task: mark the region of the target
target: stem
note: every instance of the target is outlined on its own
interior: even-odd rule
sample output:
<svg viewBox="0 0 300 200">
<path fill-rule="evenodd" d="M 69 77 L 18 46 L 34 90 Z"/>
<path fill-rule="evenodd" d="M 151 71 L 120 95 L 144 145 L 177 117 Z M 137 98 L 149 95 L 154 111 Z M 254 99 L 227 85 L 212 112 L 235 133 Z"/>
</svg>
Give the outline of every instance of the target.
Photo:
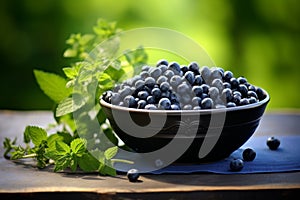
<svg viewBox="0 0 300 200">
<path fill-rule="evenodd" d="M 37 156 L 37 154 L 35 153 L 31 153 L 33 154 L 30 154 L 22 156 L 22 158 L 33 158 Z"/>
</svg>

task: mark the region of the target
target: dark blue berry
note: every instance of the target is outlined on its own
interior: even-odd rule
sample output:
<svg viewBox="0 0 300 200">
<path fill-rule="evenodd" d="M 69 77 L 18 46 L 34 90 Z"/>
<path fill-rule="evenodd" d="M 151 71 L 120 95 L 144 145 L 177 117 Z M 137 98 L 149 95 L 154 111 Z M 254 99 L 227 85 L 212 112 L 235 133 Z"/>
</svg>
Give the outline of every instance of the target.
<svg viewBox="0 0 300 200">
<path fill-rule="evenodd" d="M 184 74 L 190 69 L 186 66 L 183 66 L 182 65 L 181 70 L 183 73 Z"/>
<path fill-rule="evenodd" d="M 125 97 L 123 101 L 125 106 L 131 108 L 135 108 L 137 104 L 135 98 L 133 96 L 129 95 Z"/>
<path fill-rule="evenodd" d="M 255 99 L 259 99 L 258 98 L 257 94 L 253 91 L 248 91 L 247 96 L 250 97 L 254 97 Z"/>
<path fill-rule="evenodd" d="M 173 71 L 171 70 L 166 70 L 164 73 L 165 76 L 169 79 L 170 79 L 175 75 Z"/>
<path fill-rule="evenodd" d="M 230 71 L 225 71 L 224 74 L 224 79 L 226 82 L 230 82 L 230 79 L 233 78 L 233 73 Z"/>
<path fill-rule="evenodd" d="M 211 109 L 214 105 L 213 100 L 210 98 L 206 98 L 202 100 L 201 103 L 201 107 L 204 109 Z"/>
<path fill-rule="evenodd" d="M 180 110 L 180 106 L 177 104 L 172 104 L 171 106 L 171 110 Z"/>
<path fill-rule="evenodd" d="M 137 108 L 140 109 L 144 109 L 147 104 L 148 103 L 144 100 L 139 100 L 137 104 Z"/>
<path fill-rule="evenodd" d="M 256 98 L 251 96 L 252 97 L 248 98 L 249 104 L 252 104 L 257 102 L 257 99 Z"/>
<path fill-rule="evenodd" d="M 254 160 L 256 156 L 256 152 L 252 149 L 250 148 L 246 148 L 243 152 L 242 154 L 244 162 L 245 161 L 252 161 Z"/>
<path fill-rule="evenodd" d="M 163 74 L 168 68 L 167 65 L 160 65 L 158 68 L 160 69 Z"/>
<path fill-rule="evenodd" d="M 152 68 L 154 69 L 151 69 L 149 73 L 150 73 L 150 76 L 154 78 L 155 79 L 156 79 L 160 76 L 162 72 L 161 69 L 157 68 Z"/>
<path fill-rule="evenodd" d="M 166 65 L 167 66 L 168 65 L 168 61 L 164 59 L 162 59 L 158 61 L 156 65 L 158 67 L 162 65 Z"/>
<path fill-rule="evenodd" d="M 127 177 L 130 182 L 137 182 L 139 178 L 140 175 L 138 170 L 136 169 L 130 169 L 127 173 Z"/>
<path fill-rule="evenodd" d="M 161 97 L 161 92 L 160 88 L 153 88 L 151 92 L 151 95 L 155 98 L 157 99 Z"/>
<path fill-rule="evenodd" d="M 150 88 L 153 88 L 155 84 L 156 83 L 154 78 L 152 77 L 147 77 L 145 80 L 145 85 Z"/>
<path fill-rule="evenodd" d="M 138 89 L 142 89 L 145 85 L 145 81 L 141 80 L 139 80 L 135 82 L 135 88 Z"/>
<path fill-rule="evenodd" d="M 156 102 L 156 98 L 153 96 L 148 96 L 146 101 L 147 101 L 148 104 L 155 104 Z"/>
<path fill-rule="evenodd" d="M 179 75 L 175 75 L 170 79 L 170 83 L 172 87 L 177 87 L 181 82 L 182 81 L 180 76 Z"/>
<path fill-rule="evenodd" d="M 222 91 L 221 96 L 222 100 L 227 102 L 232 101 L 233 97 L 232 94 L 232 90 L 228 88 L 226 88 Z"/>
<path fill-rule="evenodd" d="M 230 79 L 229 83 L 231 84 L 231 88 L 233 89 L 238 87 L 239 85 L 239 83 L 236 78 L 234 78 L 234 77 Z"/>
<path fill-rule="evenodd" d="M 179 73 L 180 75 L 181 70 L 180 65 L 176 62 L 171 62 L 170 64 L 169 62 L 168 69 L 169 69 L 173 71 L 174 73 L 178 75 Z"/>
<path fill-rule="evenodd" d="M 201 100 L 203 100 L 199 97 L 193 97 L 191 102 L 193 106 L 197 106 L 201 105 Z"/>
<path fill-rule="evenodd" d="M 188 67 L 188 69 L 196 74 L 199 74 L 199 65 L 195 62 L 191 62 Z"/>
<path fill-rule="evenodd" d="M 157 107 L 153 104 L 147 104 L 145 107 L 146 110 L 157 110 Z"/>
<path fill-rule="evenodd" d="M 236 94 L 234 95 L 233 96 L 232 103 L 233 101 L 236 105 L 240 105 L 241 97 L 242 96 Z"/>
<path fill-rule="evenodd" d="M 201 86 L 194 86 L 193 85 L 192 90 L 197 97 L 201 97 L 202 93 L 203 95 L 203 90 Z"/>
<path fill-rule="evenodd" d="M 170 98 L 171 92 L 169 91 L 165 91 L 161 93 L 161 98 Z"/>
<path fill-rule="evenodd" d="M 231 159 L 230 165 L 230 169 L 233 171 L 239 171 L 243 169 L 244 165 L 244 164 L 243 160 L 239 159 L 233 159 L 232 161 Z"/>
<path fill-rule="evenodd" d="M 228 102 L 226 105 L 226 107 L 230 108 L 231 107 L 236 107 L 236 104 L 233 102 Z"/>
<path fill-rule="evenodd" d="M 159 100 L 158 107 L 159 109 L 166 110 L 170 110 L 171 108 L 171 103 L 169 99 L 167 98 L 162 98 Z"/>
<path fill-rule="evenodd" d="M 162 84 L 164 82 L 168 81 L 168 78 L 165 76 L 163 75 L 159 77 L 158 78 L 156 82 L 158 84 Z"/>
<path fill-rule="evenodd" d="M 247 97 L 248 91 L 247 86 L 243 84 L 241 84 L 238 86 L 238 90 L 242 95 L 243 97 Z"/>
<path fill-rule="evenodd" d="M 239 83 L 240 84 L 246 84 L 247 83 L 247 79 L 243 77 L 238 77 L 237 80 Z"/>
<path fill-rule="evenodd" d="M 118 105 L 121 101 L 121 95 L 118 93 L 112 93 L 111 99 L 110 102 L 114 105 Z"/>
<path fill-rule="evenodd" d="M 195 76 L 194 85 L 198 85 L 199 86 L 203 83 L 203 79 L 201 75 L 197 75 Z"/>
<path fill-rule="evenodd" d="M 233 95 L 237 95 L 241 97 L 242 97 L 242 94 L 238 91 L 233 91 Z"/>
<path fill-rule="evenodd" d="M 197 106 L 193 107 L 193 110 L 201 110 L 201 107 L 200 106 Z"/>
<path fill-rule="evenodd" d="M 231 84 L 227 82 L 224 82 L 223 85 L 224 88 L 230 88 L 231 90 Z"/>
<path fill-rule="evenodd" d="M 132 94 L 132 92 L 131 88 L 127 86 L 128 87 L 124 87 L 123 90 L 122 88 L 120 92 L 119 90 L 119 94 L 122 96 L 120 97 L 125 97 Z"/>
<path fill-rule="evenodd" d="M 269 149 L 274 150 L 278 149 L 278 148 L 280 144 L 280 140 L 274 137 L 270 137 L 268 138 L 266 143 L 269 148 Z"/>
<path fill-rule="evenodd" d="M 151 67 L 146 65 L 142 67 L 142 71 L 148 71 Z"/>
<path fill-rule="evenodd" d="M 246 98 L 242 98 L 239 103 L 239 105 L 243 106 L 244 105 L 248 105 L 249 104 L 249 100 Z"/>
<path fill-rule="evenodd" d="M 193 84 L 195 80 L 195 76 L 193 72 L 191 71 L 189 71 L 185 73 L 183 77 L 183 81 L 187 81 L 190 85 L 194 85 Z"/>
<path fill-rule="evenodd" d="M 144 79 L 150 76 L 148 72 L 146 71 L 142 71 L 140 74 L 141 78 Z"/>
<path fill-rule="evenodd" d="M 210 80 L 211 78 L 211 80 L 218 79 L 222 79 L 222 75 L 219 69 L 217 68 L 215 68 L 211 70 Z"/>
<path fill-rule="evenodd" d="M 256 87 L 252 85 L 248 86 L 248 91 L 254 91 L 255 92 L 256 91 Z"/>
<path fill-rule="evenodd" d="M 204 93 L 208 94 L 210 86 L 206 84 L 202 84 L 200 87 L 202 88 L 203 92 Z"/>
<path fill-rule="evenodd" d="M 162 84 L 161 82 L 160 88 L 162 92 L 165 92 L 169 90 L 170 88 L 170 84 L 167 82 L 163 82 Z"/>
<path fill-rule="evenodd" d="M 138 97 L 143 100 L 147 99 L 147 98 L 149 95 L 150 94 L 146 91 L 141 91 L 139 92 L 138 93 Z"/>
<path fill-rule="evenodd" d="M 256 93 L 258 97 L 259 100 L 263 100 L 266 96 L 266 95 L 262 89 L 258 87 L 256 89 Z"/>
</svg>

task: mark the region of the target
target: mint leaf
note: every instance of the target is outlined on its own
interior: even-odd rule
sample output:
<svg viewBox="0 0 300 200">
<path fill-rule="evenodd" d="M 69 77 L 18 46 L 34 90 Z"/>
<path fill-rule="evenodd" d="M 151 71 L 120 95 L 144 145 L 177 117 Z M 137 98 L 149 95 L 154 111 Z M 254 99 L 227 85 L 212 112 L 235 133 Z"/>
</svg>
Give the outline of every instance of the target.
<svg viewBox="0 0 300 200">
<path fill-rule="evenodd" d="M 85 154 L 86 150 L 86 140 L 85 140 L 81 138 L 76 138 L 78 139 L 73 140 L 70 145 L 71 147 L 72 152 L 73 152 L 77 155 L 75 156 L 81 157 L 84 152 Z"/>
<path fill-rule="evenodd" d="M 85 100 L 81 95 L 77 94 L 73 94 L 73 96 L 71 97 L 69 97 L 61 101 L 58 105 L 56 109 L 56 117 L 59 117 L 73 112 L 79 109 L 86 104 Z"/>
<path fill-rule="evenodd" d="M 75 154 L 72 154 L 72 158 L 70 162 L 70 167 L 72 172 L 75 172 L 77 168 L 78 164 L 78 162 L 77 158 Z"/>
<path fill-rule="evenodd" d="M 34 74 L 37 81 L 40 87 L 45 94 L 50 98 L 57 103 L 61 103 L 60 102 L 71 94 L 72 90 L 71 88 L 66 88 L 66 85 L 67 81 L 62 77 L 56 74 L 42 71 L 40 70 L 34 70 Z"/>
<path fill-rule="evenodd" d="M 56 149 L 59 153 L 64 154 L 70 153 L 70 147 L 68 145 L 61 141 L 56 141 Z"/>
<path fill-rule="evenodd" d="M 35 146 L 39 146 L 42 142 L 44 139 L 46 142 L 47 138 L 47 132 L 43 129 L 39 127 L 35 126 L 27 126 L 25 130 L 24 135 L 26 135 L 27 141 L 29 138 L 33 141 L 32 142 Z"/>
<path fill-rule="evenodd" d="M 86 172 L 93 172 L 98 170 L 100 164 L 98 160 L 93 156 L 89 153 L 86 153 L 81 156 L 83 157 L 79 157 L 78 160 L 78 164 L 81 169 Z"/>
<path fill-rule="evenodd" d="M 118 151 L 118 147 L 116 146 L 112 147 L 111 147 L 107 149 L 104 153 L 105 158 L 108 160 L 112 159 L 117 153 Z"/>
<path fill-rule="evenodd" d="M 66 169 L 68 167 L 69 167 L 70 164 L 72 160 L 72 156 L 71 158 L 70 154 L 67 154 L 62 156 L 56 160 L 55 165 L 54 172 L 60 171 Z"/>
</svg>

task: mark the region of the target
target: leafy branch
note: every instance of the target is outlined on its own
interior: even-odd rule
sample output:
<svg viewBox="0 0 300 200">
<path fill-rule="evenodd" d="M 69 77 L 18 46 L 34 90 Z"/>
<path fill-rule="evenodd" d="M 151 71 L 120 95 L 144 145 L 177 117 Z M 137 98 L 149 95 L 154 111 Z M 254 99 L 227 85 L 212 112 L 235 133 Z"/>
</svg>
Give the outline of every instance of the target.
<svg viewBox="0 0 300 200">
<path fill-rule="evenodd" d="M 37 82 L 41 89 L 55 104 L 55 108 L 53 112 L 56 123 L 54 127 L 57 131 L 49 135 L 46 130 L 42 128 L 34 126 L 27 126 L 24 132 L 23 137 L 24 146 L 16 146 L 16 138 L 12 140 L 6 137 L 3 143 L 5 151 L 4 156 L 13 160 L 18 159 L 25 159 L 32 158 L 36 160 L 38 168 L 43 168 L 54 163 L 54 171 L 56 172 L 64 170 L 68 168 L 74 173 L 78 168 L 85 172 L 98 172 L 103 175 L 116 175 L 116 171 L 112 165 L 116 162 L 124 162 L 131 163 L 131 161 L 122 160 L 114 158 L 118 151 L 118 140 L 108 122 L 101 106 L 97 103 L 101 94 L 105 91 L 113 88 L 115 84 L 121 81 L 126 75 L 134 73 L 141 65 L 146 63 L 147 59 L 147 55 L 142 47 L 124 52 L 124 57 L 113 61 L 111 55 L 119 48 L 119 40 L 114 40 L 110 38 L 117 38 L 121 30 L 117 26 L 117 22 L 108 22 L 100 18 L 93 28 L 93 33 L 85 34 L 78 33 L 70 35 L 66 42 L 68 46 L 63 55 L 65 58 L 72 58 L 69 66 L 62 68 L 65 78 L 56 74 L 39 70 L 34 70 L 34 74 Z M 100 43 L 108 41 L 107 47 L 103 50 L 96 49 Z M 96 57 L 91 57 L 91 52 L 96 53 Z M 99 70 L 99 66 L 107 66 L 107 67 Z"/>
</svg>

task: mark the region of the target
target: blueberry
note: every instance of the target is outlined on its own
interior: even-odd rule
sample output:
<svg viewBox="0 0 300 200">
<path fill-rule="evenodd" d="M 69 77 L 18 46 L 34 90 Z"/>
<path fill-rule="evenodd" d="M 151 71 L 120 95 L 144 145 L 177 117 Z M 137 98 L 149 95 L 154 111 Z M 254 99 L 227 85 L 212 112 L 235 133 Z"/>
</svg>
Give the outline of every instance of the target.
<svg viewBox="0 0 300 200">
<path fill-rule="evenodd" d="M 170 64 L 169 62 L 168 69 L 169 69 L 173 71 L 174 73 L 178 75 L 179 73 L 180 75 L 181 70 L 180 65 L 176 62 L 171 62 Z"/>
<path fill-rule="evenodd" d="M 193 97 L 191 101 L 191 102 L 193 106 L 197 106 L 201 105 L 201 100 L 203 100 L 199 97 Z"/>
<path fill-rule="evenodd" d="M 246 84 L 247 83 L 247 79 L 243 77 L 238 77 L 237 80 L 239 83 L 240 84 Z"/>
<path fill-rule="evenodd" d="M 154 69 L 151 69 L 149 73 L 150 73 L 150 76 L 154 78 L 155 79 L 156 79 L 160 76 L 162 72 L 161 69 L 157 68 L 152 68 Z"/>
<path fill-rule="evenodd" d="M 240 105 L 241 97 L 240 95 L 234 94 L 233 97 L 232 102 L 236 104 L 236 105 Z"/>
<path fill-rule="evenodd" d="M 122 88 L 120 92 L 119 90 L 119 93 L 121 97 L 125 97 L 132 94 L 132 89 L 131 91 L 130 87 L 126 86 L 128 87 L 124 87 L 123 90 Z"/>
<path fill-rule="evenodd" d="M 193 106 L 189 104 L 185 105 L 184 104 L 183 110 L 192 110 L 193 108 Z"/>
<path fill-rule="evenodd" d="M 208 98 L 209 96 L 209 95 L 205 93 L 201 93 L 203 94 L 199 97 L 202 99 Z"/>
<path fill-rule="evenodd" d="M 200 87 L 202 88 L 203 92 L 204 93 L 208 94 L 210 86 L 206 84 L 202 84 Z"/>
<path fill-rule="evenodd" d="M 190 89 L 190 87 L 184 82 L 185 83 L 181 83 L 177 88 L 177 92 L 180 94 L 186 94 Z"/>
<path fill-rule="evenodd" d="M 154 96 L 148 96 L 146 101 L 147 101 L 148 104 L 155 104 L 156 102 L 156 100 Z"/>
<path fill-rule="evenodd" d="M 165 76 L 169 79 L 170 79 L 175 75 L 173 71 L 171 70 L 166 70 L 164 73 Z"/>
<path fill-rule="evenodd" d="M 125 106 L 131 108 L 135 108 L 136 106 L 136 101 L 134 97 L 130 95 L 129 95 L 125 97 L 123 101 Z"/>
<path fill-rule="evenodd" d="M 227 108 L 232 107 L 236 107 L 236 104 L 233 102 L 228 102 L 226 105 L 226 107 L 229 107 Z"/>
<path fill-rule="evenodd" d="M 193 110 L 201 110 L 201 107 L 200 106 L 197 106 L 193 107 Z"/>
<path fill-rule="evenodd" d="M 254 91 L 255 92 L 256 91 L 256 87 L 252 85 L 248 86 L 248 91 Z"/>
<path fill-rule="evenodd" d="M 139 80 L 135 82 L 135 88 L 138 89 L 142 89 L 145 85 L 145 81 L 143 80 Z"/>
<path fill-rule="evenodd" d="M 263 100 L 266 96 L 266 95 L 262 89 L 258 87 L 256 89 L 256 93 L 258 97 L 259 100 Z"/>
<path fill-rule="evenodd" d="M 183 77 L 183 81 L 187 81 L 190 85 L 194 85 L 193 84 L 195 80 L 195 76 L 193 72 L 191 71 L 189 71 L 185 73 Z"/>
<path fill-rule="evenodd" d="M 107 91 L 103 94 L 102 98 L 103 100 L 109 103 L 110 103 L 111 97 L 113 93 L 112 91 Z"/>
<path fill-rule="evenodd" d="M 165 92 L 169 90 L 170 88 L 170 84 L 167 82 L 163 82 L 162 84 L 161 82 L 160 88 L 162 92 Z"/>
<path fill-rule="evenodd" d="M 170 100 L 172 104 L 180 102 L 178 100 L 178 99 L 177 95 L 175 93 L 171 93 L 170 96 Z"/>
<path fill-rule="evenodd" d="M 168 91 L 163 91 L 161 94 L 161 98 L 168 98 L 169 100 L 171 93 L 168 89 Z"/>
<path fill-rule="evenodd" d="M 156 82 L 158 84 L 162 84 L 164 82 L 168 81 L 168 78 L 165 76 L 163 75 L 159 77 L 158 78 Z"/>
<path fill-rule="evenodd" d="M 127 177 L 130 182 L 137 182 L 140 176 L 139 171 L 136 169 L 130 169 L 127 173 Z"/>
<path fill-rule="evenodd" d="M 201 103 L 201 107 L 204 109 L 211 109 L 212 108 L 214 104 L 212 99 L 210 98 L 206 98 L 202 100 Z"/>
<path fill-rule="evenodd" d="M 208 82 L 210 77 L 211 71 L 207 66 L 203 66 L 200 70 L 200 74 L 201 74 L 205 82 Z"/>
<path fill-rule="evenodd" d="M 151 92 L 151 95 L 155 98 L 157 99 L 161 97 L 161 92 L 160 88 L 153 88 Z"/>
<path fill-rule="evenodd" d="M 231 84 L 227 82 L 224 82 L 223 84 L 223 88 L 230 88 L 231 90 Z"/>
<path fill-rule="evenodd" d="M 112 93 L 112 95 L 110 99 L 110 102 L 114 105 L 118 105 L 120 103 L 121 99 L 121 95 L 118 93 Z"/>
<path fill-rule="evenodd" d="M 181 70 L 183 73 L 184 74 L 190 69 L 186 66 L 183 66 L 182 65 Z"/>
<path fill-rule="evenodd" d="M 160 65 L 158 68 L 160 69 L 163 74 L 168 68 L 167 65 Z"/>
<path fill-rule="evenodd" d="M 217 68 L 213 68 L 211 71 L 210 79 L 212 80 L 217 79 L 222 79 L 222 75 L 219 69 Z"/>
<path fill-rule="evenodd" d="M 194 85 L 198 85 L 199 86 L 203 83 L 203 79 L 201 75 L 197 75 L 195 76 Z"/>
<path fill-rule="evenodd" d="M 213 79 L 212 84 L 211 83 L 212 87 L 216 87 L 219 91 L 220 93 L 223 89 L 223 83 L 221 79 Z"/>
<path fill-rule="evenodd" d="M 167 66 L 168 65 L 168 61 L 164 59 L 162 59 L 158 61 L 156 65 L 158 67 L 162 65 L 166 65 Z"/>
<path fill-rule="evenodd" d="M 151 67 L 146 65 L 142 67 L 142 71 L 148 71 Z"/>
<path fill-rule="evenodd" d="M 155 84 L 155 79 L 152 77 L 147 77 L 145 80 L 145 85 L 150 88 L 153 88 Z"/>
<path fill-rule="evenodd" d="M 171 106 L 171 110 L 180 110 L 180 106 L 177 104 L 172 104 Z"/>
<path fill-rule="evenodd" d="M 148 103 L 144 100 L 139 100 L 137 104 L 137 108 L 140 109 L 144 109 L 147 104 Z"/>
<path fill-rule="evenodd" d="M 158 107 L 159 109 L 166 110 L 170 110 L 171 108 L 171 103 L 169 99 L 167 98 L 162 98 L 159 100 Z"/>
<path fill-rule="evenodd" d="M 146 110 L 157 110 L 157 107 L 153 104 L 147 104 L 145 107 Z"/>
<path fill-rule="evenodd" d="M 274 137 L 270 137 L 268 138 L 266 143 L 269 148 L 269 149 L 274 150 L 278 149 L 278 148 L 280 144 L 280 140 Z"/>
<path fill-rule="evenodd" d="M 243 160 L 239 159 L 233 159 L 232 161 L 231 159 L 230 165 L 230 169 L 233 171 L 239 171 L 243 169 L 244 165 L 244 164 Z"/>
<path fill-rule="evenodd" d="M 199 65 L 195 62 L 191 62 L 188 67 L 188 69 L 196 74 L 199 74 Z"/>
<path fill-rule="evenodd" d="M 257 102 L 257 99 L 254 97 L 250 97 L 249 99 L 248 97 L 249 104 L 252 104 Z"/>
<path fill-rule="evenodd" d="M 248 91 L 247 96 L 250 97 L 254 97 L 255 99 L 259 99 L 258 98 L 257 94 L 253 91 Z"/>
<path fill-rule="evenodd" d="M 179 75 L 175 75 L 170 79 L 170 83 L 172 87 L 177 87 L 181 82 L 182 81 L 180 76 Z"/>
<path fill-rule="evenodd" d="M 224 74 L 224 79 L 226 82 L 230 82 L 230 79 L 233 78 L 233 73 L 230 71 L 225 71 Z"/>
<path fill-rule="evenodd" d="M 239 105 L 242 105 L 240 106 L 244 105 L 248 105 L 249 104 L 249 100 L 246 98 L 242 98 L 239 103 Z"/>
<path fill-rule="evenodd" d="M 250 148 L 246 148 L 243 152 L 242 154 L 244 162 L 245 161 L 252 161 L 254 160 L 256 156 L 256 152 L 252 149 Z"/>
<path fill-rule="evenodd" d="M 222 91 L 221 96 L 222 100 L 228 102 L 232 100 L 233 98 L 232 94 L 232 90 L 228 88 L 226 88 Z"/>
<path fill-rule="evenodd" d="M 242 84 L 241 83 L 238 87 L 238 91 L 242 94 L 243 97 L 247 97 L 248 91 L 248 89 L 246 85 Z"/>
<path fill-rule="evenodd" d="M 142 71 L 140 74 L 141 78 L 144 79 L 150 76 L 148 72 L 146 71 Z"/>
<path fill-rule="evenodd" d="M 216 87 L 213 87 L 209 88 L 209 93 L 208 91 L 209 96 L 213 99 L 217 99 L 219 95 L 219 91 Z"/>
<path fill-rule="evenodd" d="M 146 91 L 142 91 L 138 92 L 138 97 L 142 100 L 148 99 L 147 98 L 149 95 L 150 94 Z"/>
<path fill-rule="evenodd" d="M 236 78 L 234 78 L 234 77 L 230 79 L 229 83 L 231 84 L 231 88 L 233 89 L 238 87 L 239 85 L 239 83 Z"/>
<path fill-rule="evenodd" d="M 197 97 L 201 97 L 201 96 L 203 92 L 203 90 L 201 86 L 194 86 L 193 85 L 192 90 Z"/>
</svg>

